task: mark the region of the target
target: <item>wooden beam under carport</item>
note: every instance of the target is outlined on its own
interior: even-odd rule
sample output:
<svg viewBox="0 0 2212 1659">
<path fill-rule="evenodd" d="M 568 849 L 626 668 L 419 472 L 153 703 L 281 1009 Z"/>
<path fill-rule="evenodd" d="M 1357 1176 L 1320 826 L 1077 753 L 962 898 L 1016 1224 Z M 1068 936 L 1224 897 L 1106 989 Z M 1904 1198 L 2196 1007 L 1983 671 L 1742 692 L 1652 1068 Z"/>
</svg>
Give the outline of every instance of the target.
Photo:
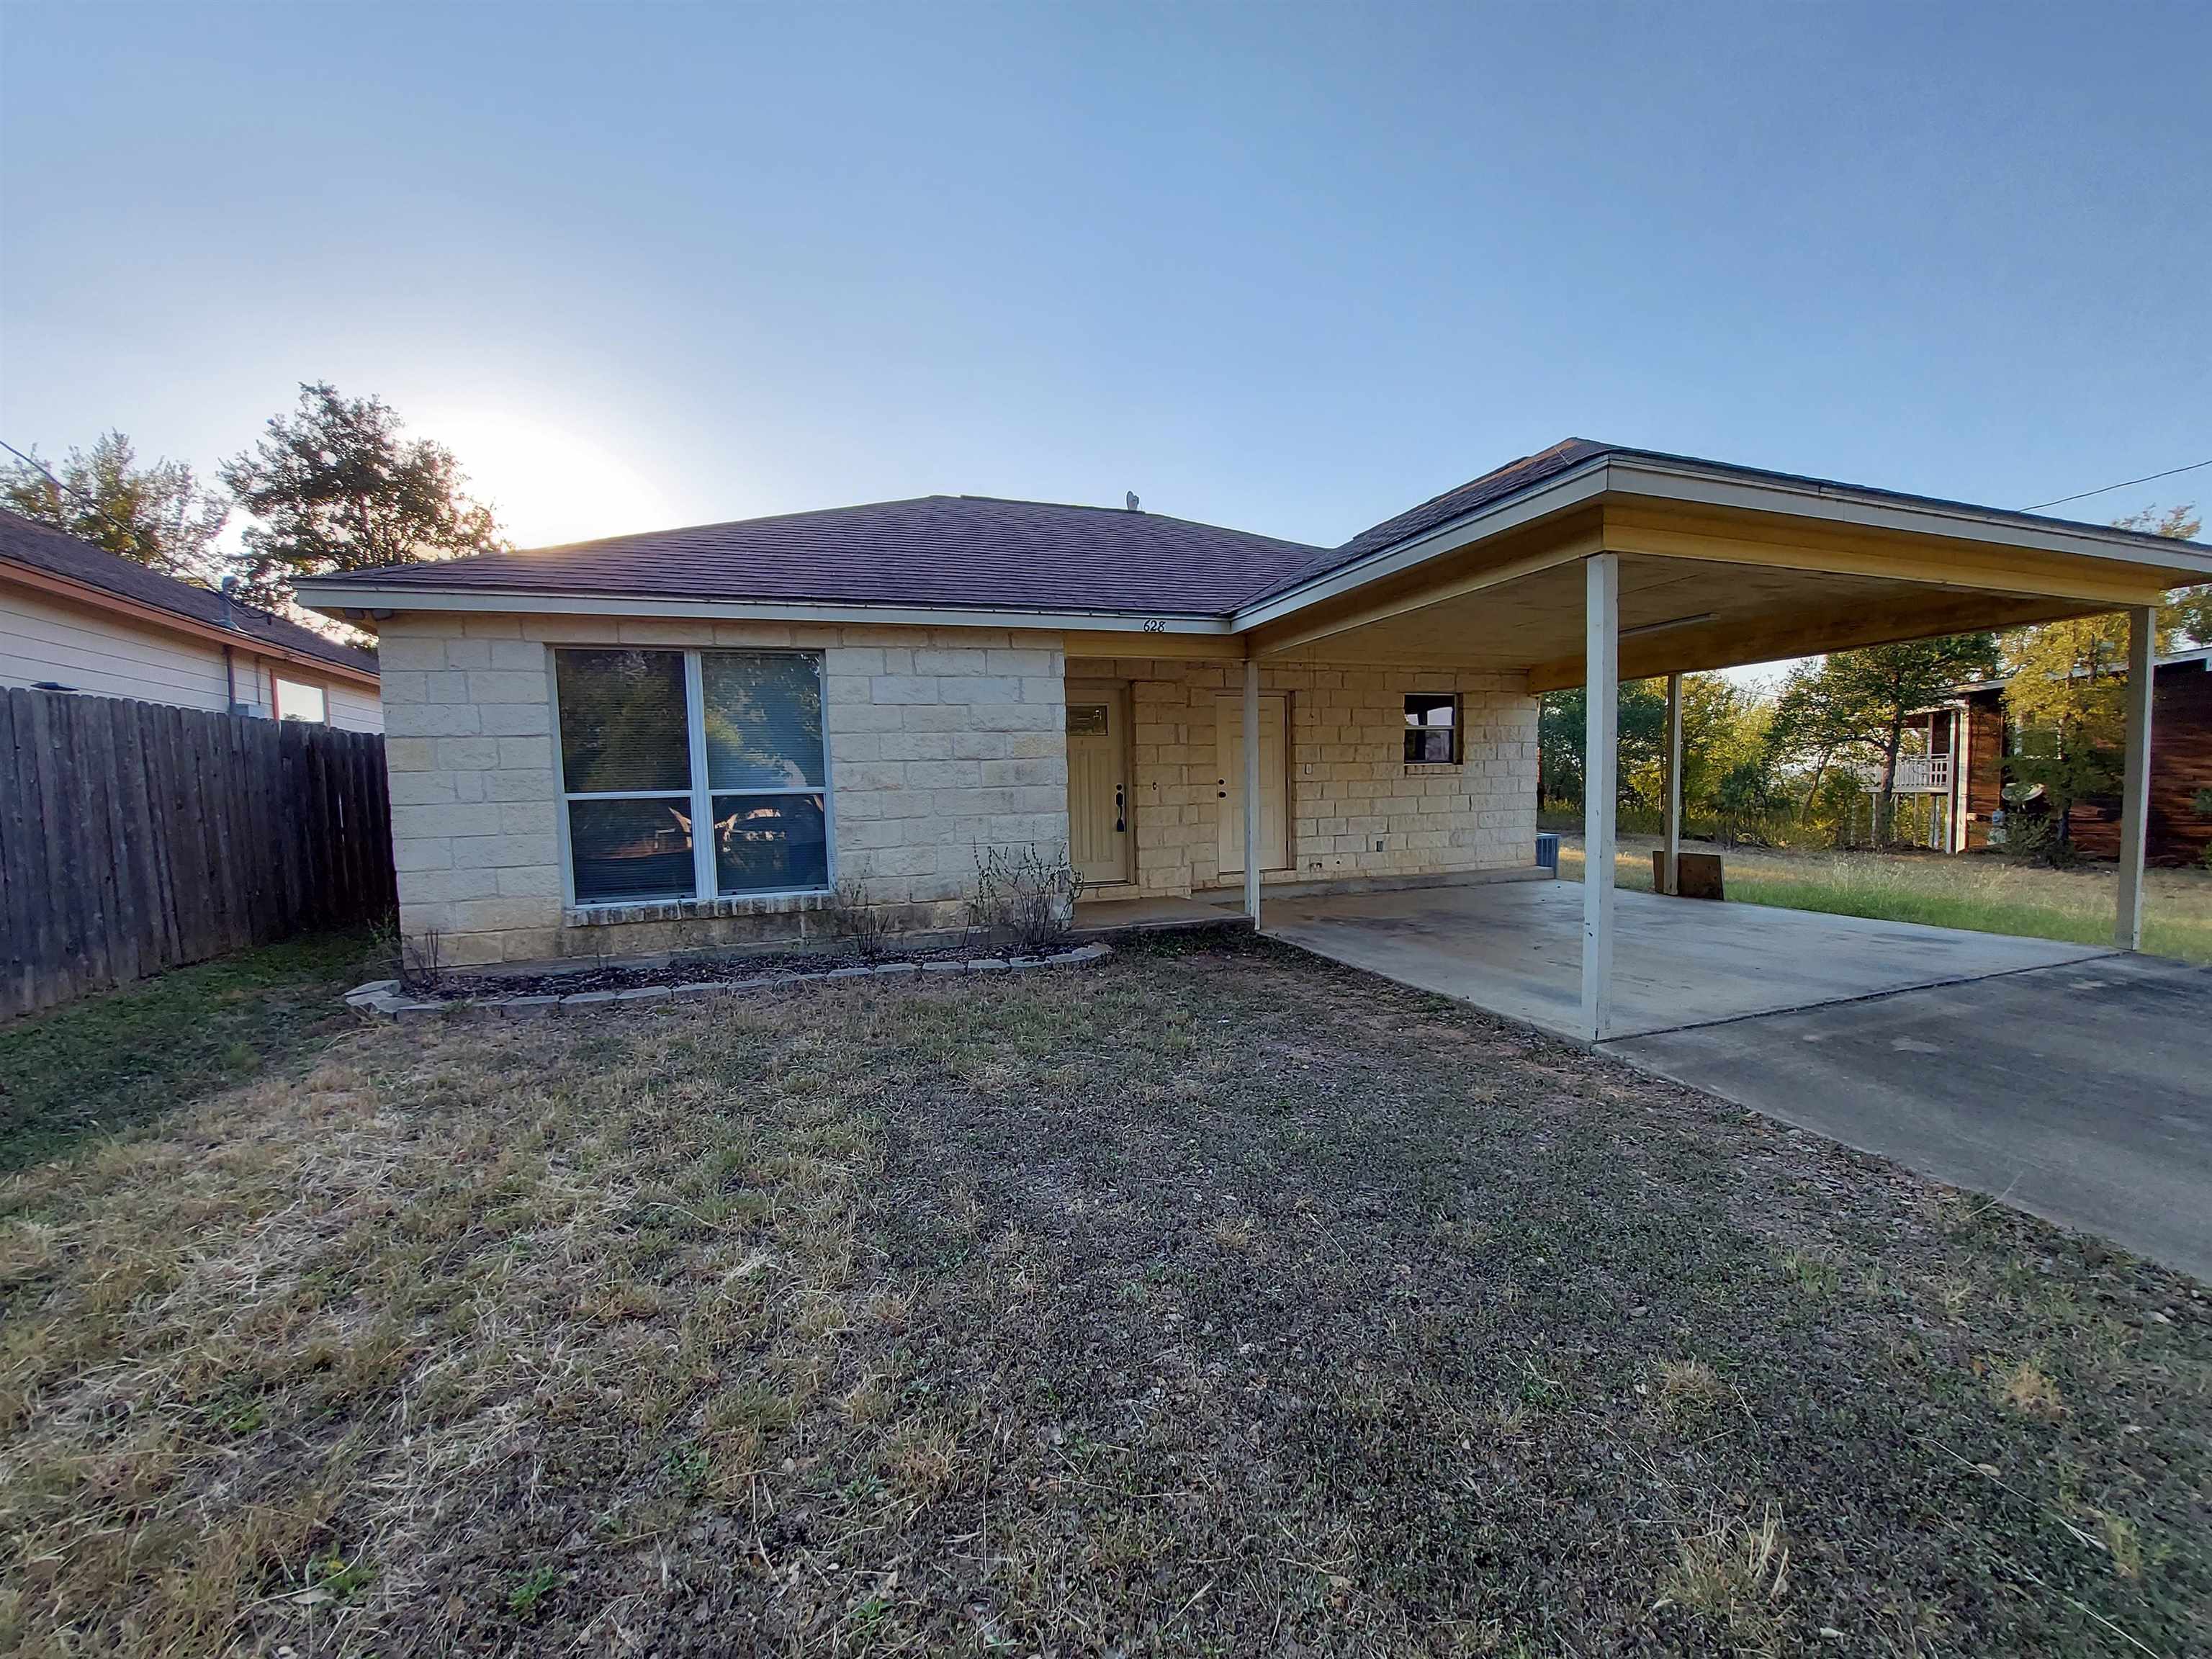
<svg viewBox="0 0 2212 1659">
<path fill-rule="evenodd" d="M 1863 607 L 1840 619 L 1833 614 L 1694 624 L 1621 641 L 1619 671 L 1623 680 L 1644 679 L 1670 672 L 1705 672 L 1869 646 L 2057 620 L 2117 607 L 2062 599 L 2032 600 L 2008 595 L 1962 594 L 1936 601 Z M 1583 659 L 1580 655 L 1539 661 L 1527 671 L 1532 693 L 1568 689 L 1584 683 Z"/>
<path fill-rule="evenodd" d="M 1528 527 L 1459 556 L 1445 559 L 1394 580 L 1364 595 L 1349 595 L 1322 608 L 1319 616 L 1305 612 L 1254 629 L 1248 635 L 1254 656 L 1281 655 L 1460 598 L 1507 585 L 1602 551 L 1602 524 L 1595 512 L 1588 512 Z"/>
<path fill-rule="evenodd" d="M 1744 513 L 1720 515 L 1633 503 L 1608 503 L 1602 508 L 1602 536 L 1607 551 L 1833 575 L 1850 575 L 2031 598 L 2072 599 L 2096 611 L 2158 603 L 2174 574 L 2149 562 L 2098 558 L 1887 530 L 1817 524 L 1779 515 Z"/>
</svg>

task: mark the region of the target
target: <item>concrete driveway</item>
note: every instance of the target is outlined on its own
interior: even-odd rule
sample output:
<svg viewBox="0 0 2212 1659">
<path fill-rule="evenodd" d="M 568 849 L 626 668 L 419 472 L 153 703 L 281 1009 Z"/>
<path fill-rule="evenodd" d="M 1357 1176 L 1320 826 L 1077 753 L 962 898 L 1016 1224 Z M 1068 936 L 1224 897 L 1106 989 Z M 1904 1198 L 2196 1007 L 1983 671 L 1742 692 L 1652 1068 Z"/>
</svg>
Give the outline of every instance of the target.
<svg viewBox="0 0 2212 1659">
<path fill-rule="evenodd" d="M 1673 899 L 1618 891 L 1612 1036 L 1629 1036 L 2097 957 L 2106 953 L 2094 947 L 1752 905 Z M 1582 890 L 1578 883 L 1524 881 L 1269 900 L 1262 908 L 1265 932 L 1332 958 L 1572 1036 L 1580 1035 Z"/>
<path fill-rule="evenodd" d="M 2212 1280 L 2212 969 L 2044 941 L 1747 905 L 1711 903 L 1618 893 L 1614 1037 L 1602 1047 L 1638 1066 L 2076 1228 Z M 1571 1036 L 1579 1020 L 1580 885 L 1545 881 L 1284 899 L 1266 905 L 1266 932 L 1334 959 Z"/>
<path fill-rule="evenodd" d="M 2112 954 L 2088 962 L 1609 1042 L 1602 1047 L 1645 1068 L 1957 1185 L 1981 1190 L 2061 1224 L 2103 1235 L 2135 1251 L 2212 1282 L 2212 967 Z"/>
</svg>

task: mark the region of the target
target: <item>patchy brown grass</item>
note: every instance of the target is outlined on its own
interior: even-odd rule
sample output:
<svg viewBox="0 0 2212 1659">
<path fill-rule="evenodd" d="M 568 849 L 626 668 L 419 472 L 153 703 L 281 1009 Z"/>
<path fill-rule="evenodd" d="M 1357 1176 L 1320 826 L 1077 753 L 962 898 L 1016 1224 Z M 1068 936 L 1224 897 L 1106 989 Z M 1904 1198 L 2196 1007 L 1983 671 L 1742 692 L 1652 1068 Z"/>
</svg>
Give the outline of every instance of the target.
<svg viewBox="0 0 2212 1659">
<path fill-rule="evenodd" d="M 977 984 L 811 988 L 719 1006 L 520 1028 L 456 1024 L 343 1038 L 303 1077 L 267 1076 L 0 1187 L 0 1650 L 37 1655 L 629 1651 L 1458 1654 L 1647 1651 L 2186 1653 L 2212 1641 L 2212 1341 L 2200 1286 L 1468 1011 L 1266 945 L 1155 940 L 1092 972 Z"/>
</svg>

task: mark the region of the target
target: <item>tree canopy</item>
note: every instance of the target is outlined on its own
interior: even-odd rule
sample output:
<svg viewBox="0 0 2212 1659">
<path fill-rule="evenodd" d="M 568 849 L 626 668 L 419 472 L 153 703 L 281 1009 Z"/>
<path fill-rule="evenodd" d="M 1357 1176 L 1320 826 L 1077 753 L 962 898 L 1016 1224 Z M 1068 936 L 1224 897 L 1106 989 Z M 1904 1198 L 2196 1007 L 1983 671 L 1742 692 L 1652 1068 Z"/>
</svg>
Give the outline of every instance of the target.
<svg viewBox="0 0 2212 1659">
<path fill-rule="evenodd" d="M 288 605 L 295 580 L 305 576 L 504 550 L 507 546 L 489 508 L 468 498 L 458 460 L 450 450 L 429 439 L 406 438 L 397 414 L 378 398 L 345 398 L 328 382 L 303 383 L 296 411 L 272 418 L 258 446 L 226 461 L 219 476 L 252 522 L 246 531 L 242 592 L 251 602 L 277 610 Z"/>
<path fill-rule="evenodd" d="M 2070 809 L 2076 804 L 2119 789 L 2124 761 L 2125 681 L 2130 624 L 2126 613 L 2106 613 L 2014 629 L 2004 640 L 2008 716 L 2021 736 L 2006 765 L 2013 782 L 2041 790 L 2055 817 L 2060 844 L 2070 842 Z M 2172 590 L 2158 611 L 2154 651 L 2163 654 L 2185 641 L 2212 641 L 2212 585 Z M 2118 526 L 2180 539 L 2192 539 L 2202 525 L 2192 507 L 2184 506 L 2145 511 L 2115 521 Z"/>
<path fill-rule="evenodd" d="M 204 488 L 187 463 L 163 459 L 138 467 L 133 444 L 121 431 L 111 430 L 99 436 L 89 452 L 71 447 L 65 459 L 51 467 L 39 459 L 34 447 L 28 460 L 12 459 L 0 473 L 0 498 L 19 514 L 173 576 L 213 586 L 224 573 L 224 562 L 212 545 L 228 518 L 228 506 L 220 495 Z"/>
<path fill-rule="evenodd" d="M 1800 662 L 1792 668 L 1775 706 L 1769 737 L 1778 750 L 1810 763 L 1816 782 L 1832 761 L 1854 755 L 1880 765 L 1876 838 L 1888 840 L 1893 818 L 1895 772 L 1912 713 L 1942 702 L 1959 684 L 1989 675 L 1999 658 L 1995 635 L 1980 633 L 1863 647 Z"/>
<path fill-rule="evenodd" d="M 2169 591 L 2160 609 L 2160 629 L 2166 650 L 2181 641 L 2198 645 L 2212 644 L 2212 584 L 2203 584 Z M 2113 521 L 2118 527 L 2183 540 L 2195 539 L 2202 527 L 2202 518 L 2191 503 L 2165 509 L 2153 508 Z"/>
</svg>

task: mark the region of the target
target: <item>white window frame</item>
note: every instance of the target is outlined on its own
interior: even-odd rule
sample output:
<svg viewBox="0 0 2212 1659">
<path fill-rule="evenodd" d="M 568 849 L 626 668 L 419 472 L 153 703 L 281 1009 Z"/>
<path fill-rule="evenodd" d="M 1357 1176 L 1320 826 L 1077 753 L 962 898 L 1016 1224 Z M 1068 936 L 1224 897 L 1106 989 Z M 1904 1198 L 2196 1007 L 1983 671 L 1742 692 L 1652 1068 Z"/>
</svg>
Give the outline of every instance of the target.
<svg viewBox="0 0 2212 1659">
<path fill-rule="evenodd" d="M 330 725 L 330 694 L 328 686 L 310 680 L 283 675 L 272 666 L 270 672 L 270 703 L 273 717 L 279 722 L 288 719 L 302 725 Z M 313 691 L 320 696 L 322 712 L 317 719 L 310 720 L 301 715 L 286 714 L 283 706 L 283 689 L 288 684 L 300 690 Z"/>
<path fill-rule="evenodd" d="M 1456 690 L 1447 692 L 1405 691 L 1401 713 L 1415 698 L 1449 702 L 1452 717 L 1448 727 L 1441 727 L 1408 723 L 1402 728 L 1403 734 L 1444 730 L 1449 731 L 1451 757 L 1445 761 L 1406 759 L 1403 756 L 1402 734 L 1401 757 L 1405 768 L 1462 767 L 1466 762 L 1463 694 Z"/>
<path fill-rule="evenodd" d="M 545 663 L 552 708 L 552 755 L 559 805 L 557 838 L 564 907 L 587 911 L 617 909 L 641 904 L 705 904 L 818 896 L 834 891 L 837 882 L 834 784 L 830 752 L 826 672 L 823 653 L 740 647 L 702 647 L 577 642 L 549 648 Z M 678 652 L 683 659 L 691 786 L 688 790 L 667 789 L 573 793 L 567 788 L 559 706 L 558 657 L 562 651 Z M 820 786 L 715 789 L 708 778 L 703 692 L 703 656 L 711 653 L 791 657 L 810 661 L 814 669 L 823 721 Z M 694 846 L 694 893 L 684 896 L 579 902 L 575 891 L 569 809 L 572 802 L 625 799 L 688 800 L 691 808 Z M 821 886 L 719 893 L 716 884 L 713 803 L 715 797 L 818 795 L 823 799 L 826 878 Z"/>
</svg>

